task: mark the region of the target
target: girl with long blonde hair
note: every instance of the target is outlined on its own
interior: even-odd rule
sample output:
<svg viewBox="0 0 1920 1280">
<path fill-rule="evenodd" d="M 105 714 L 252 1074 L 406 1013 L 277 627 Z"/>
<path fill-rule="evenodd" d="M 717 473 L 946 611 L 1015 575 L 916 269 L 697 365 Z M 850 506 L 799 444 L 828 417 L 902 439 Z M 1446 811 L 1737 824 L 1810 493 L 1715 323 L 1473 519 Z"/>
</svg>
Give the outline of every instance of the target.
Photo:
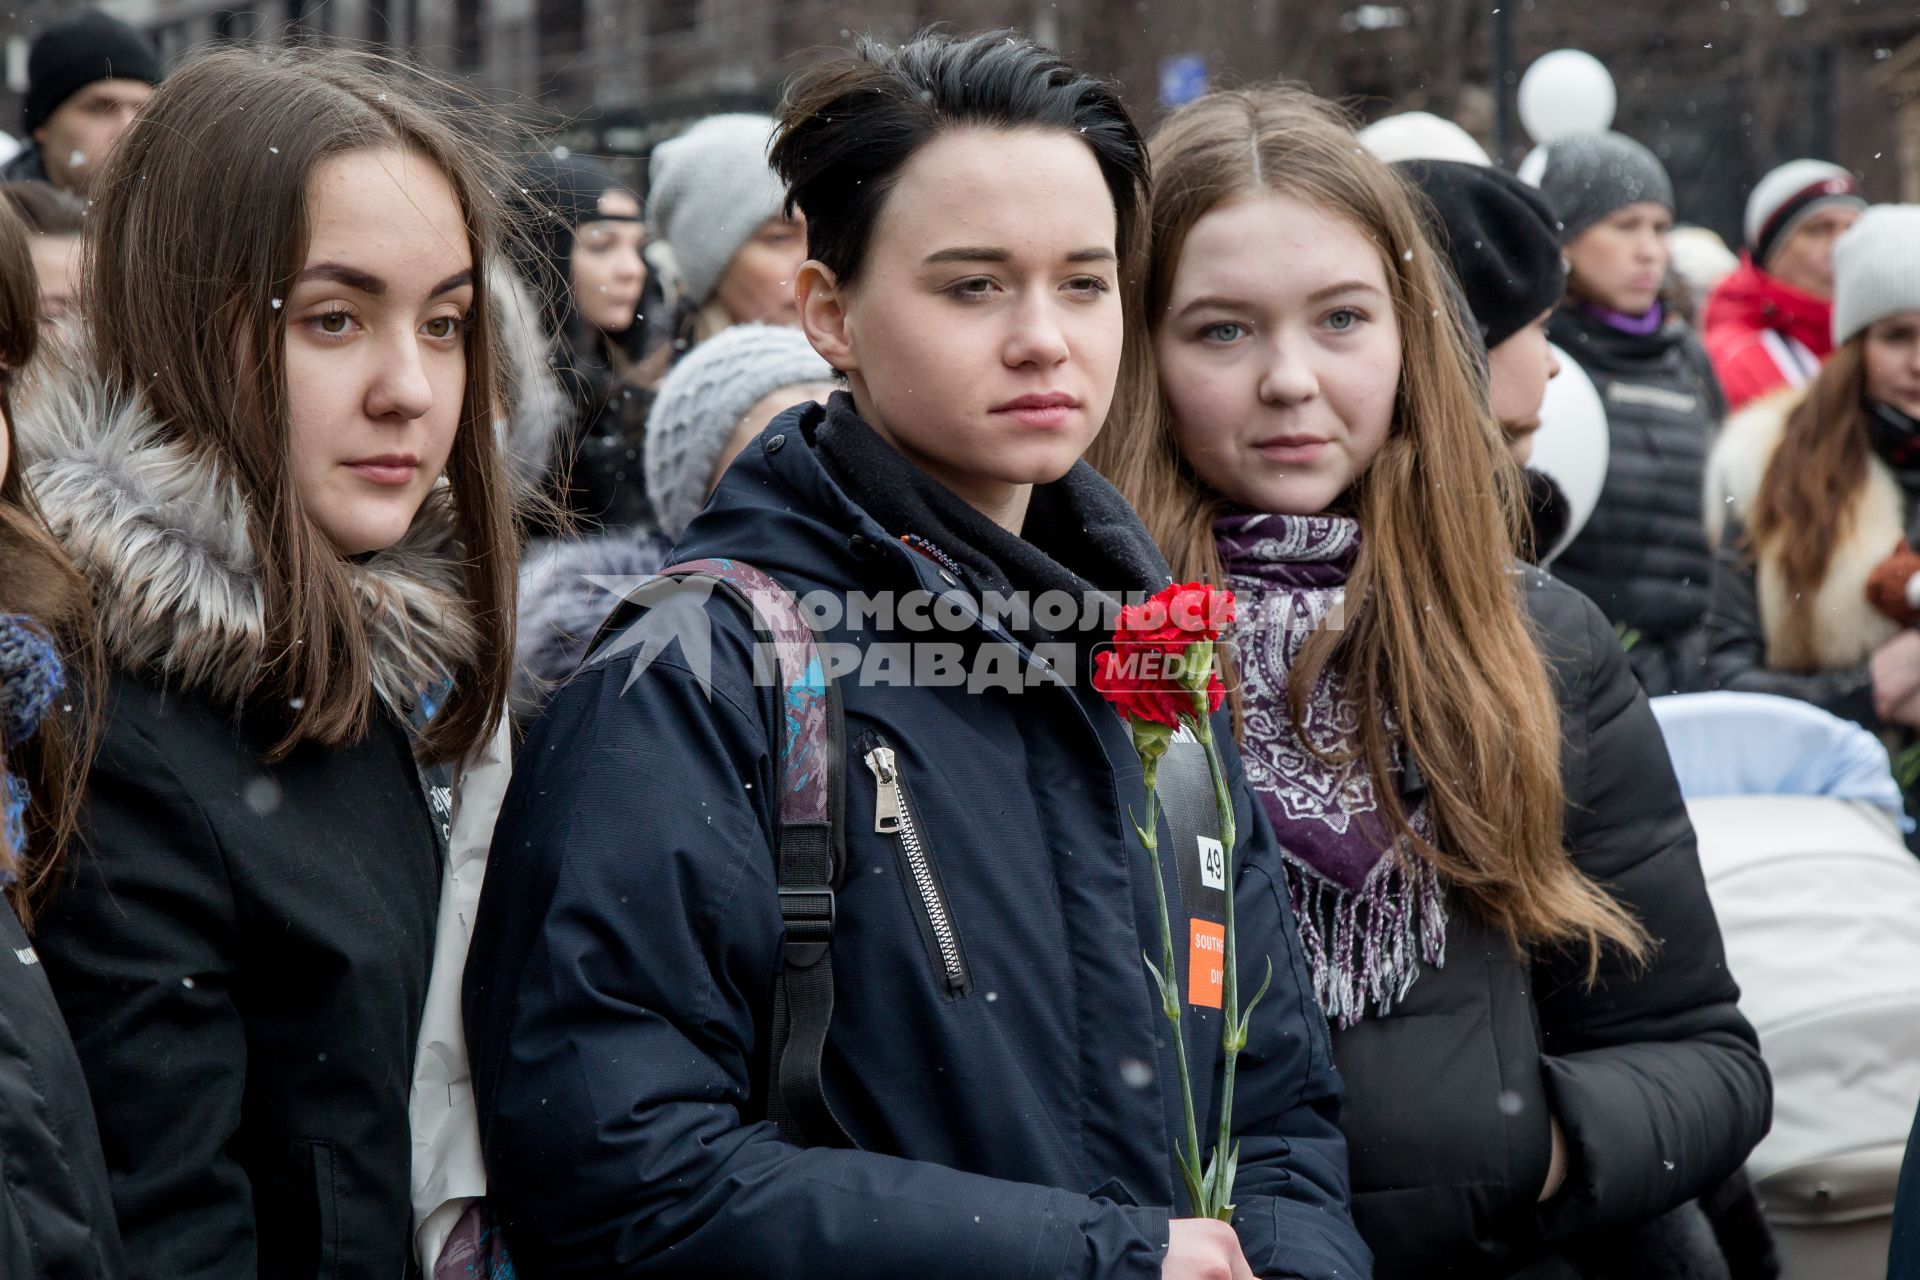
<svg viewBox="0 0 1920 1280">
<path fill-rule="evenodd" d="M 1300 89 L 1271 87 L 1214 94 L 1172 115 L 1153 139 L 1152 241 L 1130 282 L 1133 325 L 1116 409 L 1091 458 L 1136 505 L 1180 578 L 1228 583 L 1239 597 L 1237 720 L 1248 777 L 1287 852 L 1286 883 L 1345 1082 L 1356 1218 L 1382 1276 L 1512 1275 L 1552 1257 L 1582 1276 L 1684 1249 L 1673 1233 L 1707 1231 L 1697 1214 L 1669 1215 L 1734 1172 L 1766 1128 L 1770 1092 L 1750 1028 L 1740 1016 L 1679 793 L 1653 719 L 1607 622 L 1587 599 L 1514 561 L 1520 473 L 1502 443 L 1461 317 L 1409 186 L 1362 149 L 1337 111 Z"/>
</svg>

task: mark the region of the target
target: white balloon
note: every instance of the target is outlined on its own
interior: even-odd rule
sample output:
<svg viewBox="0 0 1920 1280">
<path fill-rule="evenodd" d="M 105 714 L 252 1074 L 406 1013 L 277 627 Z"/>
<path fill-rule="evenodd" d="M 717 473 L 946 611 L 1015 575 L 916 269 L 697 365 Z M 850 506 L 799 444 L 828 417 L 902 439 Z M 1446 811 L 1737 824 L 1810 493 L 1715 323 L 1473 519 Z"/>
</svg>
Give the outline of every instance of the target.
<svg viewBox="0 0 1920 1280">
<path fill-rule="evenodd" d="M 1604 486 L 1610 455 L 1610 434 L 1605 406 L 1591 378 L 1571 356 L 1556 346 L 1552 347 L 1562 370 L 1548 385 L 1528 467 L 1547 473 L 1565 493 L 1571 511 L 1568 530 L 1553 547 L 1542 549 L 1541 563 L 1548 564 L 1576 538 L 1593 514 Z"/>
<path fill-rule="evenodd" d="M 1571 134 L 1606 131 L 1612 125 L 1617 105 L 1617 90 L 1612 76 L 1598 59 L 1581 50 L 1563 49 L 1545 54 L 1529 67 L 1518 87 L 1518 110 L 1521 122 L 1533 140 L 1544 145 Z"/>
<path fill-rule="evenodd" d="M 1516 177 L 1524 183 L 1538 189 L 1545 174 L 1549 154 L 1546 145 L 1537 145 L 1529 152 L 1516 171 Z"/>
</svg>

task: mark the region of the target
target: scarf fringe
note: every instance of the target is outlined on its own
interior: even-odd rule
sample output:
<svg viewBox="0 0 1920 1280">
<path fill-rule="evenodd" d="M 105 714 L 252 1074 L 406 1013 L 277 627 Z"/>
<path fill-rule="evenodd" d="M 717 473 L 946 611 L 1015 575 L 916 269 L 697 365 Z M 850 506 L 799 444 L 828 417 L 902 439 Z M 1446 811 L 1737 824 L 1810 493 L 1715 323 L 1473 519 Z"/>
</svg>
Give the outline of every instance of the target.
<svg viewBox="0 0 1920 1280">
<path fill-rule="evenodd" d="M 1446 909 L 1437 870 L 1425 859 L 1405 850 L 1379 860 L 1359 892 L 1350 892 L 1289 856 L 1286 860 L 1289 895 L 1318 1000 L 1327 1019 L 1339 1029 L 1349 1028 L 1369 1013 L 1385 1013 L 1407 994 L 1417 978 L 1421 961 L 1443 969 L 1445 961 Z"/>
</svg>

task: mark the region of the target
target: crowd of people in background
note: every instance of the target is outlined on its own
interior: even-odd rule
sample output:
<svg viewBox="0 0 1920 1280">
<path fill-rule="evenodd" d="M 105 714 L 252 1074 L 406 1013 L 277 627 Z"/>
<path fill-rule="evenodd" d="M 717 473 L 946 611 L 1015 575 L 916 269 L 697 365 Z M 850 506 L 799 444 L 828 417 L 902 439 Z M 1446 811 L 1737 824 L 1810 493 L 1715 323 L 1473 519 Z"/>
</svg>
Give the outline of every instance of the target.
<svg viewBox="0 0 1920 1280">
<path fill-rule="evenodd" d="M 1743 1169 L 1772 1122 L 1776 1084 L 1737 985 L 1653 699 L 1718 690 L 1789 697 L 1859 726 L 1920 814 L 1920 206 L 1870 206 L 1846 169 L 1792 159 L 1753 187 L 1740 252 L 1705 282 L 1675 266 L 1675 185 L 1653 151 L 1618 132 L 1557 138 L 1515 176 L 1461 134 L 1393 120 L 1369 130 L 1298 85 L 1212 91 L 1145 130 L 1115 87 L 1010 32 L 869 42 L 794 75 L 774 115 L 715 114 L 653 149 L 642 184 L 567 148 L 504 147 L 426 73 L 357 53 L 217 48 L 171 68 L 125 23 L 92 10 L 45 27 L 29 53 L 23 149 L 0 179 L 0 958 L 0 1274 L 25 1277 L 994 1276 L 1774 1280 L 1784 1274 L 1764 1201 Z M 1210 711 L 1235 870 L 1231 897 L 1176 850 L 1157 886 L 1129 814 L 1155 813 L 1134 741 L 1092 680 L 1119 605 L 1186 582 L 1233 592 L 1228 689 Z M 1177 1083 L 1224 1071 L 1218 996 L 1170 1032 L 1141 955 L 1159 956 L 1156 888 L 1195 920 L 1221 913 L 1272 972 L 1238 1062 L 1230 1220 L 1199 1217 L 1180 1175 Z M 782 685 L 756 659 L 769 638 L 862 654 L 922 638 L 852 606 L 890 593 L 975 601 L 943 639 L 966 665 L 1010 661 L 1013 683 L 809 677 Z M 1553 381 L 1573 369 L 1599 396 L 1607 460 L 1582 513 L 1535 454 Z M 992 618 L 978 601 L 1054 594 L 1099 605 L 1084 616 Z M 1920 1278 L 1920 1202 L 1892 1227 L 1895 1280 Z M 759 613 L 770 593 L 809 602 L 784 633 Z M 723 591 L 650 596 L 672 565 Z M 635 660 L 633 639 L 659 618 L 682 629 Z M 1161 844 L 1204 846 L 1174 805 Z"/>
</svg>

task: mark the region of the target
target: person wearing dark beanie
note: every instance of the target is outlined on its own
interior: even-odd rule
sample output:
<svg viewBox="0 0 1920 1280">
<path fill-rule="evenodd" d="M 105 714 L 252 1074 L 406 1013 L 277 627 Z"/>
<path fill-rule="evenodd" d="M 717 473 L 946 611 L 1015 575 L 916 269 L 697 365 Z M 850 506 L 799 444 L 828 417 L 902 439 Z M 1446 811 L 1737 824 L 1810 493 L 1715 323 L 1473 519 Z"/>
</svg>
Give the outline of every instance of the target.
<svg viewBox="0 0 1920 1280">
<path fill-rule="evenodd" d="M 645 312 L 665 310 L 663 295 L 642 254 L 646 238 L 639 199 L 599 160 L 562 149 L 533 156 L 520 168 L 518 210 L 525 232 L 511 243 L 516 263 L 540 303 L 550 363 L 570 404 L 570 423 L 550 466 L 551 493 L 583 528 L 597 530 L 652 529 L 654 518 L 647 499 L 643 453 L 646 415 L 664 360 L 647 364 L 657 330 L 645 323 Z"/>
<path fill-rule="evenodd" d="M 161 61 L 153 46 L 132 26 L 99 10 L 87 9 L 48 25 L 33 41 L 27 59 L 28 83 L 23 102 L 23 131 L 33 142 L 0 171 L 5 181 L 41 180 L 83 196 L 90 180 L 163 76 Z"/>
<path fill-rule="evenodd" d="M 1525 462 L 1548 380 L 1559 370 L 1547 340 L 1546 326 L 1565 289 L 1566 269 L 1561 250 L 1558 221 L 1539 193 L 1505 172 L 1488 166 L 1441 160 L 1411 160 L 1393 166 L 1425 195 L 1435 214 L 1434 238 L 1458 281 L 1474 325 L 1488 352 L 1491 399 L 1518 460 Z"/>
<path fill-rule="evenodd" d="M 1408 160 L 1393 166 L 1426 197 L 1433 210 L 1433 237 L 1459 283 L 1473 325 L 1486 345 L 1489 400 L 1516 461 L 1526 466 L 1548 384 L 1561 367 L 1547 336 L 1547 326 L 1565 290 L 1566 273 L 1558 221 L 1540 193 L 1511 175 L 1490 166 L 1443 160 Z M 1527 468 L 1527 543 L 1520 551 L 1531 562 L 1558 545 L 1572 516 L 1566 496 L 1546 473 Z"/>
</svg>

